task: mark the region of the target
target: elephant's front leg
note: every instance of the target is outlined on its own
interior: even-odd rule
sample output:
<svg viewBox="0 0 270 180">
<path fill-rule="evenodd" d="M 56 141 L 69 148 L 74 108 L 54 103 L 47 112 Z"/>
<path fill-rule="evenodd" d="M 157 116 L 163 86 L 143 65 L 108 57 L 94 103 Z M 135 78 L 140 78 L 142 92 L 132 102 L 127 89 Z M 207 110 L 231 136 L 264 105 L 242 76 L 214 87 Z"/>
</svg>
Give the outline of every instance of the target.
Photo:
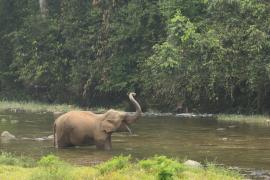
<svg viewBox="0 0 270 180">
<path fill-rule="evenodd" d="M 96 142 L 96 145 L 97 149 L 106 150 L 111 150 L 112 149 L 111 140 L 111 134 L 109 134 L 105 139 L 105 140 L 100 141 Z"/>
<path fill-rule="evenodd" d="M 104 147 L 105 150 L 111 150 L 112 148 L 111 139 L 111 135 L 108 135 L 108 136 L 105 142 Z"/>
</svg>

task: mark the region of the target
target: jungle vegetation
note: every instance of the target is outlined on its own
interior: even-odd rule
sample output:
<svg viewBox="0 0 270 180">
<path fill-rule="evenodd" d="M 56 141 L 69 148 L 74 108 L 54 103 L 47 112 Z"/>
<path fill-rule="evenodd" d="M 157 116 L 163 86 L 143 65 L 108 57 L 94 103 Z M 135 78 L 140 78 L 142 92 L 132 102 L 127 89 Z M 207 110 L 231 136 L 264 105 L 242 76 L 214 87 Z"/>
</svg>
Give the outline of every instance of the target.
<svg viewBox="0 0 270 180">
<path fill-rule="evenodd" d="M 51 103 L 62 103 L 75 104 L 81 106 L 99 106 L 125 104 L 127 92 L 134 91 L 138 94 L 138 100 L 144 105 L 143 109 L 173 110 L 180 102 L 193 111 L 204 112 L 243 113 L 266 113 L 270 111 L 270 1 L 264 0 L 114 0 L 0 0 L 0 99 L 5 100 L 20 100 L 37 101 Z"/>
</svg>

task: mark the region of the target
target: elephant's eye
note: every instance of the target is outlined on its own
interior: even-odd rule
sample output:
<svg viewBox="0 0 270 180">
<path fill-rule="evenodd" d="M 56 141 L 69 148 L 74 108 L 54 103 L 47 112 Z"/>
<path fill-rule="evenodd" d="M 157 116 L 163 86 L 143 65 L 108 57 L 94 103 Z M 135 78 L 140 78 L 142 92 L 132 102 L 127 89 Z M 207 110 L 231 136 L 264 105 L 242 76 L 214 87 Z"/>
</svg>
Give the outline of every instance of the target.
<svg viewBox="0 0 270 180">
<path fill-rule="evenodd" d="M 110 123 L 114 123 L 115 122 L 111 119 L 106 120 Z"/>
</svg>

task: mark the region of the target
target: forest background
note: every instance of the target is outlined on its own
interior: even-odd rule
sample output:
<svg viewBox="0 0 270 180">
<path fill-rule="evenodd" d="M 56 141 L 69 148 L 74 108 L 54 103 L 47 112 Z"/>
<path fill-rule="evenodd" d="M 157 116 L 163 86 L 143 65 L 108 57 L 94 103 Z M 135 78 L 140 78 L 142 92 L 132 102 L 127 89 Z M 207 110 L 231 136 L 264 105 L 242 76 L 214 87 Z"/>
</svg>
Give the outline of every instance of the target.
<svg viewBox="0 0 270 180">
<path fill-rule="evenodd" d="M 0 99 L 5 100 L 28 101 L 38 101 L 50 103 L 68 103 L 86 107 L 102 106 L 107 107 L 120 105 L 126 108 L 127 100 L 126 92 L 135 91 L 144 110 L 175 111 L 180 106 L 188 107 L 189 111 L 199 112 L 248 113 L 270 113 L 270 1 L 266 0 L 38 0 L 0 0 Z"/>
</svg>

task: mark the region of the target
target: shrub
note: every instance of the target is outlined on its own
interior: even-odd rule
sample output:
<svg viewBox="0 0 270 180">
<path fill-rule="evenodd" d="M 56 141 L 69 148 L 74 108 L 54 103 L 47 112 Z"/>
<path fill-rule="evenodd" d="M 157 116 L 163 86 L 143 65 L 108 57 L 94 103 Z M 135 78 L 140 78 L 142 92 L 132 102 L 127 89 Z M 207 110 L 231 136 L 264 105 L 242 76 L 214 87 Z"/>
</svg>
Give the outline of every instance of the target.
<svg viewBox="0 0 270 180">
<path fill-rule="evenodd" d="M 42 157 L 38 163 L 39 166 L 44 167 L 48 167 L 57 166 L 64 163 L 64 162 L 59 159 L 60 158 L 53 155 L 48 155 L 43 157 Z"/>
<path fill-rule="evenodd" d="M 98 166 L 99 172 L 102 174 L 108 173 L 113 171 L 120 170 L 124 168 L 129 166 L 129 161 L 131 157 L 132 156 L 116 156 L 118 157 L 113 157 L 111 160 L 104 163 Z"/>
<path fill-rule="evenodd" d="M 139 164 L 142 168 L 146 170 L 157 174 L 159 180 L 168 180 L 173 179 L 174 174 L 175 175 L 182 170 L 183 170 L 183 166 L 178 162 L 174 160 L 170 159 L 165 156 L 155 156 L 155 157 L 145 160 L 141 160 L 139 163 Z"/>
</svg>

